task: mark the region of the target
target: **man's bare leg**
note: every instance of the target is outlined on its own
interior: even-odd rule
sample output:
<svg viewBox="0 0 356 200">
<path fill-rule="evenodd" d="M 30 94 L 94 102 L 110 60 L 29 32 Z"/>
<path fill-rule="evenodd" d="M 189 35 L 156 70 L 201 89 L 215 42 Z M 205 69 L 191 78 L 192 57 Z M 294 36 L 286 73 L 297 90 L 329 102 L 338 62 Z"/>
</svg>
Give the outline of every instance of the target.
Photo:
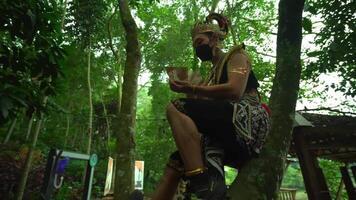
<svg viewBox="0 0 356 200">
<path fill-rule="evenodd" d="M 184 163 L 185 170 L 190 171 L 198 169 L 204 169 L 204 166 L 202 158 L 201 143 L 201 138 L 196 126 L 192 119 L 186 115 L 177 110 L 173 104 L 169 104 L 167 108 L 167 117 L 171 127 L 175 141 L 177 147 Z"/>
<path fill-rule="evenodd" d="M 213 200 L 224 198 L 226 190 L 223 167 L 221 165 L 223 156 L 223 152 L 219 153 L 219 155 L 214 156 L 214 159 L 210 159 L 210 161 L 215 166 L 221 166 L 219 167 L 211 168 L 207 172 L 202 159 L 201 138 L 197 128 L 193 120 L 188 116 L 176 109 L 176 108 L 173 104 L 169 104 L 167 108 L 167 117 L 171 127 L 176 144 L 184 164 L 186 178 L 189 179 L 190 185 L 190 190 L 196 194 L 198 198 Z"/>
</svg>

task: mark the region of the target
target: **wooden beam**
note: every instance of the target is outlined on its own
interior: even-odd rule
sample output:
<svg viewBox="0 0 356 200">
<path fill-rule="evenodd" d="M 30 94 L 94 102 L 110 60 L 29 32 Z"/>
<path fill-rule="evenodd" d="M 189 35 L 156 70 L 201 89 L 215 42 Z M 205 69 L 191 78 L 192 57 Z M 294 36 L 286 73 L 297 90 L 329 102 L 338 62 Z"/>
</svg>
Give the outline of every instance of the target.
<svg viewBox="0 0 356 200">
<path fill-rule="evenodd" d="M 341 158 L 337 157 L 338 158 L 332 157 L 321 157 L 324 159 L 336 161 L 342 163 L 356 162 L 356 159 L 345 158 Z"/>
<path fill-rule="evenodd" d="M 347 163 L 356 162 L 356 153 L 354 152 L 348 152 L 346 153 L 333 153 L 321 155 L 319 157 L 331 160 L 335 160 L 343 163 Z"/>
<path fill-rule="evenodd" d="M 356 138 L 356 126 L 354 125 L 347 125 L 343 126 L 336 126 L 316 127 L 297 127 L 299 128 L 301 133 L 304 133 L 307 138 L 312 140 L 315 139 L 322 139 L 326 137 L 335 137 L 335 138 L 339 137 L 341 138 L 346 136 L 347 135 L 351 137 Z"/>
<path fill-rule="evenodd" d="M 341 151 L 339 152 L 326 152 L 318 154 L 321 157 L 340 157 L 345 158 L 356 159 L 356 152 L 354 151 Z"/>
<path fill-rule="evenodd" d="M 299 132 L 302 130 L 299 128 L 295 128 L 293 136 L 294 137 L 296 153 L 298 157 L 304 181 L 305 186 L 308 196 L 309 200 L 332 200 L 322 171 L 318 164 L 315 154 L 306 147 L 308 147 L 305 138 L 304 132 Z"/>
<path fill-rule="evenodd" d="M 353 174 L 354 180 L 356 183 L 356 166 L 352 166 L 351 169 L 351 170 Z"/>
<path fill-rule="evenodd" d="M 308 148 L 312 150 L 321 149 L 331 149 L 348 148 L 352 148 L 356 147 L 356 137 L 354 138 L 347 138 L 347 137 L 344 139 L 340 139 L 330 140 L 326 139 L 322 142 L 319 143 L 319 142 L 314 143 L 308 142 L 309 143 Z"/>
<path fill-rule="evenodd" d="M 347 167 L 340 167 L 340 173 L 341 171 L 343 181 L 345 185 L 345 188 L 347 192 L 348 196 L 350 200 L 355 200 L 356 198 L 356 189 L 353 185 L 352 181 L 348 172 L 348 171 Z"/>
</svg>

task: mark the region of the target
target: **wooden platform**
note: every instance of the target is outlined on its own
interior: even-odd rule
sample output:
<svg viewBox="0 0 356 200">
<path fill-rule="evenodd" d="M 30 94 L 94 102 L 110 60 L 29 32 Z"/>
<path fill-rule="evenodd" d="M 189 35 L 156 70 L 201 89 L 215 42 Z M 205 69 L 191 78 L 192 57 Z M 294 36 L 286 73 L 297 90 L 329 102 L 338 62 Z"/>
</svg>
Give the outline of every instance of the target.
<svg viewBox="0 0 356 200">
<path fill-rule="evenodd" d="M 298 158 L 303 176 L 305 186 L 309 200 L 331 200 L 331 196 L 322 170 L 319 165 L 317 158 L 322 158 L 341 162 L 346 164 L 349 163 L 356 162 L 356 117 L 320 115 L 321 114 L 296 113 L 295 123 L 293 131 L 293 137 L 290 149 L 290 154 L 295 156 Z M 354 198 L 349 196 L 350 199 Z"/>
</svg>

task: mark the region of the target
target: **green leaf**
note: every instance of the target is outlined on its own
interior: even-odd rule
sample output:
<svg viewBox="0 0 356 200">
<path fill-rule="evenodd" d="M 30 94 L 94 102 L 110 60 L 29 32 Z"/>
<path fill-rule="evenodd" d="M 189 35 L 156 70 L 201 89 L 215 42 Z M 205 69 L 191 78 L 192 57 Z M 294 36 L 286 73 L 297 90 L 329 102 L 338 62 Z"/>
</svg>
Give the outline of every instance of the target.
<svg viewBox="0 0 356 200">
<path fill-rule="evenodd" d="M 11 95 L 9 96 L 15 100 L 24 107 L 28 107 L 27 106 L 26 102 L 19 98 L 14 95 Z"/>
<path fill-rule="evenodd" d="M 316 57 L 322 54 L 322 51 L 311 51 L 313 52 L 308 52 L 307 55 L 309 57 Z"/>
<path fill-rule="evenodd" d="M 310 19 L 305 17 L 304 16 L 302 23 L 303 29 L 309 33 L 313 32 L 312 31 L 312 23 Z"/>
<path fill-rule="evenodd" d="M 314 15 L 318 14 L 317 13 L 318 8 L 316 8 L 316 6 L 309 1 L 307 1 L 305 2 L 304 11 L 307 12 L 308 12 Z"/>
</svg>

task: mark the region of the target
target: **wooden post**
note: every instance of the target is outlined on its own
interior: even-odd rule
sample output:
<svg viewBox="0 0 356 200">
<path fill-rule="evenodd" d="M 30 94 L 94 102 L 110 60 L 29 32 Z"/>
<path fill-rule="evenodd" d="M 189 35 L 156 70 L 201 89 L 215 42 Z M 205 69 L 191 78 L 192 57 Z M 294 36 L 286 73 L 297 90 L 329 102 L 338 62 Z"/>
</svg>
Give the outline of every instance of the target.
<svg viewBox="0 0 356 200">
<path fill-rule="evenodd" d="M 314 153 L 308 149 L 308 145 L 305 139 L 305 135 L 300 128 L 294 128 L 294 139 L 296 152 L 298 157 L 301 168 L 305 186 L 308 196 L 309 200 L 332 200 L 322 171 L 318 164 L 318 162 Z"/>
<path fill-rule="evenodd" d="M 350 200 L 355 200 L 356 198 L 356 189 L 353 185 L 351 178 L 348 172 L 348 170 L 346 166 L 342 167 L 340 167 L 340 173 L 341 171 L 343 181 L 345 185 L 345 188 L 347 192 L 348 196 Z"/>
</svg>

